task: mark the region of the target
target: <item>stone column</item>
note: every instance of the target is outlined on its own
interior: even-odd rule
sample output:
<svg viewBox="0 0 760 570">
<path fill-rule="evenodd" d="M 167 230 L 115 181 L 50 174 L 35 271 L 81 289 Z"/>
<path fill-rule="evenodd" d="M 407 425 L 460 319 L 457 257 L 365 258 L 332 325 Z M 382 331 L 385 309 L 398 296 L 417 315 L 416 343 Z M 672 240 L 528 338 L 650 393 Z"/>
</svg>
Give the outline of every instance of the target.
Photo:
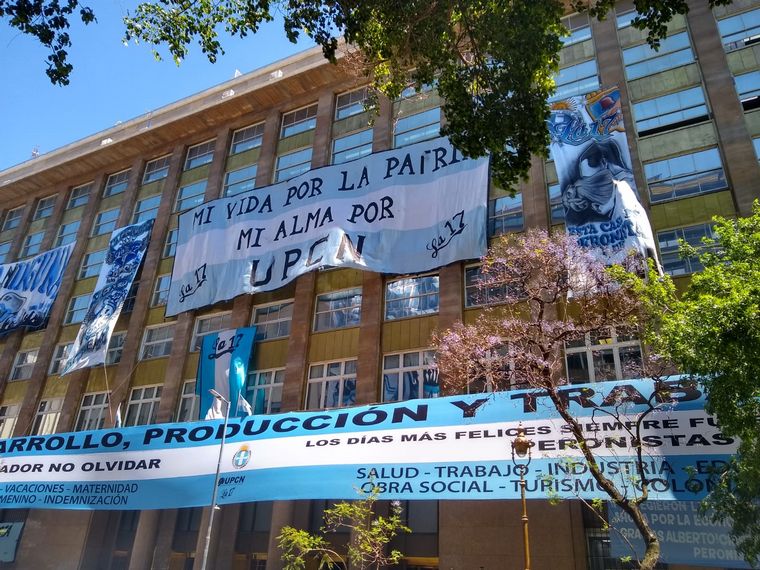
<svg viewBox="0 0 760 570">
<path fill-rule="evenodd" d="M 375 403 L 381 399 L 378 394 L 378 383 L 381 371 L 382 346 L 383 306 L 384 297 L 383 292 L 383 278 L 381 274 L 365 271 L 363 273 L 361 315 L 357 372 L 356 405 Z"/>
</svg>

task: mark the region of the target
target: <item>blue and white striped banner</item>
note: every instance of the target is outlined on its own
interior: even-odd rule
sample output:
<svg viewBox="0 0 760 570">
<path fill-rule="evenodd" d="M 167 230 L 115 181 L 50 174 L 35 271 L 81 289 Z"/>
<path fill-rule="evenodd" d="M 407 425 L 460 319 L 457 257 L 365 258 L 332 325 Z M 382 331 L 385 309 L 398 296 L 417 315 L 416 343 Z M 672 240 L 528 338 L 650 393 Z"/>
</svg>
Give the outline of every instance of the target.
<svg viewBox="0 0 760 570">
<path fill-rule="evenodd" d="M 355 499 L 357 488 L 380 487 L 382 498 L 407 500 L 430 499 L 508 499 L 520 497 L 519 477 L 509 455 L 520 422 L 534 445 L 526 481 L 529 498 L 566 497 L 607 498 L 592 478 L 569 431 L 546 397 L 535 391 L 516 391 L 493 394 L 466 395 L 342 409 L 253 416 L 231 419 L 222 456 L 219 501 L 223 503 L 289 499 Z M 0 440 L 0 508 L 148 509 L 202 506 L 210 503 L 224 422 L 217 420 Z M 666 402 L 643 423 L 644 463 L 650 478 L 650 498 L 661 500 L 697 500 L 705 495 L 710 474 L 700 467 L 714 461 L 725 461 L 736 449 L 736 442 L 722 435 L 713 418 L 704 411 L 704 395 L 698 386 L 680 386 L 674 381 Z M 602 470 L 632 498 L 638 493 L 631 436 L 624 423 L 634 421 L 644 406 L 630 403 L 622 417 L 614 418 L 595 410 L 591 404 L 613 410 L 622 395 L 645 402 L 652 393 L 652 381 L 630 381 L 568 386 L 561 391 L 572 413 L 580 419 Z"/>
</svg>

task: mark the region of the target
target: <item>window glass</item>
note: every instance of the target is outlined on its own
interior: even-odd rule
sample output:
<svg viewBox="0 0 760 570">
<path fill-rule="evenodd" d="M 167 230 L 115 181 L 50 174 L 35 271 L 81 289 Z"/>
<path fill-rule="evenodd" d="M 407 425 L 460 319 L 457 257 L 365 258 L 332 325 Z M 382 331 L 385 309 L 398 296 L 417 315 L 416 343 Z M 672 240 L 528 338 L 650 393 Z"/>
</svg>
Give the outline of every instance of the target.
<svg viewBox="0 0 760 570">
<path fill-rule="evenodd" d="M 84 394 L 75 426 L 75 431 L 82 431 L 102 429 L 109 414 L 109 392 L 97 392 Z"/>
<path fill-rule="evenodd" d="M 253 371 L 250 374 L 250 378 L 248 384 L 248 393 L 246 397 L 252 407 L 255 414 L 262 414 L 279 413 L 281 409 L 282 392 L 285 372 L 284 368 L 280 369 Z"/>
<path fill-rule="evenodd" d="M 590 39 L 592 37 L 591 33 L 591 29 L 590 25 L 586 25 L 579 28 L 573 29 L 569 29 L 569 35 L 562 38 L 563 47 L 567 47 L 574 44 Z"/>
<path fill-rule="evenodd" d="M 760 137 L 754 137 L 752 143 L 753 141 L 753 145 L 755 152 L 756 156 L 760 161 Z"/>
<path fill-rule="evenodd" d="M 152 160 L 146 164 L 143 180 L 143 184 L 147 184 L 167 177 L 168 174 L 171 156 L 168 155 L 163 157 Z"/>
<path fill-rule="evenodd" d="M 734 81 L 739 98 L 741 102 L 760 96 L 760 70 L 756 70 L 750 72 L 734 76 Z"/>
<path fill-rule="evenodd" d="M 59 229 L 55 244 L 56 247 L 75 242 L 80 225 L 80 221 L 78 220 L 68 223 L 62 224 Z"/>
<path fill-rule="evenodd" d="M 135 205 L 132 221 L 133 224 L 143 222 L 151 219 L 155 219 L 157 215 L 161 199 L 161 195 L 157 195 L 149 197 L 137 201 Z"/>
<path fill-rule="evenodd" d="M 757 42 L 760 38 L 760 9 L 756 9 L 736 15 L 717 21 L 725 51 L 731 51 L 742 48 Z"/>
<path fill-rule="evenodd" d="M 344 163 L 367 155 L 372 152 L 372 147 L 373 133 L 371 128 L 348 135 L 334 139 L 332 153 L 332 163 L 337 164 Z"/>
<path fill-rule="evenodd" d="M 125 314 L 130 312 L 134 309 L 134 305 L 136 300 L 136 295 L 139 284 L 139 282 L 137 281 L 132 283 L 129 290 L 126 298 L 122 307 L 122 313 Z"/>
<path fill-rule="evenodd" d="M 129 398 L 126 416 L 124 423 L 125 427 L 151 424 L 155 422 L 162 391 L 162 386 L 147 386 L 145 387 L 133 388 Z"/>
<path fill-rule="evenodd" d="M 17 228 L 19 225 L 21 220 L 21 216 L 23 212 L 23 207 L 19 207 L 8 211 L 3 224 L 2 231 L 6 231 L 8 230 Z"/>
<path fill-rule="evenodd" d="M 655 51 L 648 44 L 644 44 L 622 50 L 628 80 L 632 80 L 686 64 L 694 61 L 694 56 L 687 32 L 684 31 L 667 37 L 661 41 L 659 50 Z"/>
<path fill-rule="evenodd" d="M 644 169 L 652 202 L 657 202 L 705 193 L 727 188 L 727 184 L 718 149 L 713 148 L 656 162 L 645 164 Z"/>
<path fill-rule="evenodd" d="M 560 69 L 554 78 L 556 87 L 554 94 L 549 99 L 550 102 L 565 99 L 569 97 L 585 94 L 593 91 L 599 88 L 597 61 L 593 59 L 588 61 L 580 63 Z"/>
<path fill-rule="evenodd" d="M 164 274 L 166 275 L 161 275 L 156 278 L 153 294 L 151 300 L 151 307 L 165 306 L 168 299 L 169 288 L 171 280 L 171 274 Z"/>
<path fill-rule="evenodd" d="M 9 380 L 13 381 L 18 380 L 27 379 L 31 377 L 34 366 L 37 363 L 38 349 L 34 348 L 29 350 L 19 351 L 16 355 Z"/>
<path fill-rule="evenodd" d="M 314 409 L 337 408 L 355 405 L 356 399 L 356 360 L 345 360 L 312 365 L 309 370 L 309 376 L 307 386 L 306 409 Z"/>
<path fill-rule="evenodd" d="M 383 385 L 382 402 L 392 402 L 420 398 L 438 397 L 440 393 L 438 368 L 435 363 L 435 351 L 427 350 L 425 351 L 416 351 L 387 355 L 383 358 Z"/>
<path fill-rule="evenodd" d="M 79 274 L 79 278 L 82 279 L 92 277 L 99 275 L 103 263 L 107 254 L 108 249 L 103 249 L 85 254 L 82 263 Z"/>
<path fill-rule="evenodd" d="M 179 190 L 175 206 L 175 212 L 181 212 L 203 203 L 204 199 L 207 182 L 206 179 L 183 187 Z"/>
<path fill-rule="evenodd" d="M 174 323 L 163 325 L 146 329 L 144 336 L 143 345 L 141 353 L 141 359 L 145 360 L 160 357 L 169 356 L 171 352 L 173 341 Z"/>
<path fill-rule="evenodd" d="M 107 197 L 119 194 L 124 192 L 128 185 L 130 170 L 125 170 L 118 173 L 112 174 L 108 177 L 104 191 L 104 197 Z"/>
<path fill-rule="evenodd" d="M 559 183 L 548 185 L 547 189 L 549 198 L 550 215 L 552 224 L 563 223 L 565 218 L 564 206 L 562 200 L 561 187 Z"/>
<path fill-rule="evenodd" d="M 7 259 L 8 254 L 10 250 L 12 242 L 11 241 L 0 243 L 0 264 L 3 264 L 9 262 L 9 259 Z"/>
<path fill-rule="evenodd" d="M 119 208 L 107 210 L 98 213 L 96 217 L 92 232 L 92 237 L 110 233 L 116 228 L 116 224 L 119 216 Z"/>
<path fill-rule="evenodd" d="M 72 189 L 67 207 L 67 209 L 71 209 L 83 206 L 87 204 L 89 200 L 89 196 L 93 185 L 91 183 Z"/>
<path fill-rule="evenodd" d="M 26 237 L 20 253 L 20 258 L 28 257 L 40 253 L 45 231 L 41 231 L 30 234 Z"/>
<path fill-rule="evenodd" d="M 64 324 L 73 324 L 82 322 L 89 306 L 91 296 L 90 294 L 87 294 L 74 297 L 70 300 L 67 312 L 64 320 Z"/>
<path fill-rule="evenodd" d="M 361 113 L 365 111 L 365 101 L 367 98 L 367 88 L 365 87 L 353 91 L 339 95 L 336 100 L 335 120 L 340 120 Z"/>
<path fill-rule="evenodd" d="M 184 170 L 189 170 L 209 163 L 213 160 L 213 156 L 215 144 L 215 140 L 212 140 L 189 147 L 187 152 Z"/>
<path fill-rule="evenodd" d="M 312 147 L 284 155 L 278 157 L 275 175 L 275 182 L 289 179 L 309 171 L 311 167 Z"/>
<path fill-rule="evenodd" d="M 506 291 L 506 285 L 496 285 L 486 288 L 485 285 L 481 285 L 481 280 L 482 274 L 480 265 L 467 267 L 465 270 L 465 307 L 483 306 L 501 302 L 505 299 Z"/>
<path fill-rule="evenodd" d="M 514 197 L 504 196 L 489 201 L 489 232 L 491 236 L 498 236 L 509 232 L 520 231 L 523 229 L 523 219 L 522 200 L 521 193 L 516 193 Z"/>
<path fill-rule="evenodd" d="M 361 311 L 362 291 L 360 287 L 347 290 L 332 292 L 317 296 L 315 313 L 314 326 L 314 331 L 322 331 L 355 326 L 359 326 L 361 318 Z"/>
<path fill-rule="evenodd" d="M 263 138 L 265 123 L 260 123 L 235 131 L 233 135 L 230 148 L 230 154 L 232 155 L 261 146 Z"/>
<path fill-rule="evenodd" d="M 385 320 L 391 320 L 407 317 L 419 316 L 438 312 L 439 300 L 439 280 L 438 275 L 427 275 L 429 276 L 407 278 L 391 281 L 386 284 L 385 301 Z"/>
<path fill-rule="evenodd" d="M 640 344 L 634 333 L 623 332 L 617 335 L 614 327 L 599 333 L 586 335 L 582 338 L 567 342 L 565 346 L 565 352 L 568 380 L 572 383 L 594 382 L 639 377 L 641 373 L 641 353 Z"/>
<path fill-rule="evenodd" d="M 254 189 L 255 187 L 257 172 L 257 164 L 252 164 L 239 169 L 227 172 L 225 176 L 224 189 L 224 196 L 232 196 Z"/>
<path fill-rule="evenodd" d="M 19 406 L 15 404 L 8 404 L 0 406 L 0 439 L 6 439 L 12 437 L 18 412 Z"/>
<path fill-rule="evenodd" d="M 440 132 L 440 121 L 441 117 L 440 108 L 436 107 L 422 112 L 407 116 L 398 118 L 395 124 L 394 131 L 394 148 L 397 148 L 412 144 L 437 137 Z"/>
<path fill-rule="evenodd" d="M 257 307 L 254 312 L 253 325 L 256 325 L 256 341 L 288 337 L 290 333 L 293 310 L 293 301 L 287 301 L 287 302 Z"/>
<path fill-rule="evenodd" d="M 196 380 L 188 380 L 183 383 L 183 387 L 177 414 L 177 422 L 197 421 L 199 418 L 199 414 L 198 410 L 200 397 L 195 392 Z"/>
<path fill-rule="evenodd" d="M 55 433 L 59 419 L 63 402 L 63 398 L 54 398 L 40 401 L 31 431 L 31 435 L 49 435 Z"/>
<path fill-rule="evenodd" d="M 167 234 L 166 242 L 165 243 L 163 253 L 163 257 L 173 257 L 176 253 L 176 249 L 178 234 L 178 229 L 171 229 Z"/>
<path fill-rule="evenodd" d="M 73 345 L 73 341 L 72 342 L 59 344 L 55 347 L 49 370 L 49 375 L 55 375 L 60 373 L 60 368 L 64 360 L 66 360 Z"/>
<path fill-rule="evenodd" d="M 50 196 L 39 200 L 37 206 L 33 220 L 37 220 L 49 217 L 53 213 L 54 205 L 55 207 L 56 196 Z"/>
<path fill-rule="evenodd" d="M 684 275 L 699 271 L 703 268 L 697 257 L 681 258 L 679 254 L 680 239 L 695 247 L 703 247 L 703 238 L 713 238 L 713 234 L 711 224 L 706 223 L 664 231 L 658 232 L 657 236 L 661 261 L 664 271 L 672 276 Z"/>
<path fill-rule="evenodd" d="M 199 351 L 201 348 L 203 336 L 231 328 L 232 312 L 225 312 L 196 318 L 193 338 L 191 342 L 191 351 Z"/>
<path fill-rule="evenodd" d="M 662 126 L 678 124 L 695 119 L 708 119 L 708 112 L 702 87 L 696 87 L 633 104 L 632 107 L 637 129 L 639 136 L 644 136 L 651 131 L 659 132 Z"/>
<path fill-rule="evenodd" d="M 284 114 L 282 120 L 282 125 L 280 138 L 284 138 L 316 128 L 317 104 L 313 105 Z"/>
<path fill-rule="evenodd" d="M 631 10 L 617 15 L 616 18 L 617 28 L 622 29 L 631 25 L 633 19 L 635 19 L 638 14 L 635 10 Z"/>
<path fill-rule="evenodd" d="M 106 356 L 106 365 L 111 365 L 118 364 L 121 359 L 123 347 L 126 337 L 126 332 L 115 332 L 110 339 Z"/>
</svg>

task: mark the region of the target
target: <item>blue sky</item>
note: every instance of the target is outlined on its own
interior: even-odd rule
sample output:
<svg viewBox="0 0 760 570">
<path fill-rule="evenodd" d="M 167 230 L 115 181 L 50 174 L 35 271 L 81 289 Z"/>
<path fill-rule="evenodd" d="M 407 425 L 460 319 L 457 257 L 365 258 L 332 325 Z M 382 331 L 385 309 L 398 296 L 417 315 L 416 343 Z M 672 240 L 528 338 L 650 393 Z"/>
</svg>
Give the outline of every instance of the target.
<svg viewBox="0 0 760 570">
<path fill-rule="evenodd" d="M 123 29 L 121 17 L 138 3 L 132 0 L 89 0 L 99 22 L 88 26 L 74 25 L 71 30 L 73 45 L 70 51 L 70 60 L 74 66 L 70 85 L 63 87 L 52 86 L 45 73 L 47 52 L 31 39 L 0 23 L 0 155 L 0 171 L 30 159 L 34 147 L 45 153 L 105 129 L 233 78 L 236 69 L 246 73 L 308 48 L 313 45 L 304 39 L 295 46 L 286 40 L 280 20 L 267 25 L 257 35 L 241 40 L 236 38 L 223 41 L 226 53 L 211 65 L 197 47 L 191 46 L 190 56 L 178 67 L 168 57 L 162 62 L 155 62 L 148 45 L 122 44 Z"/>
</svg>

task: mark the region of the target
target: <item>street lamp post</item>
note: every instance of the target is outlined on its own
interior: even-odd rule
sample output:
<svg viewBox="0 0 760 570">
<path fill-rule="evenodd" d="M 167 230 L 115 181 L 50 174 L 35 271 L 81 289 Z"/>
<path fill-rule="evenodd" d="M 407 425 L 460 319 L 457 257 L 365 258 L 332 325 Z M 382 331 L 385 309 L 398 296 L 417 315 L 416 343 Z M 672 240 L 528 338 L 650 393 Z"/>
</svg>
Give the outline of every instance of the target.
<svg viewBox="0 0 760 570">
<path fill-rule="evenodd" d="M 517 437 L 511 442 L 512 454 L 512 461 L 515 467 L 515 471 L 519 474 L 522 505 L 522 517 L 521 517 L 523 529 L 524 554 L 525 570 L 530 570 L 530 558 L 529 535 L 526 496 L 526 487 L 525 476 L 528 470 L 528 466 L 531 460 L 531 449 L 533 442 L 526 437 L 524 428 L 520 425 L 518 429 Z M 524 460 L 527 456 L 527 461 L 521 462 L 518 460 Z"/>
<path fill-rule="evenodd" d="M 226 404 L 226 409 L 221 442 L 220 444 L 212 495 L 211 507 L 203 551 L 201 570 L 206 570 L 215 513 L 218 508 L 217 501 L 217 492 L 220 475 L 222 457 L 225 444 L 226 436 L 231 404 L 227 399 L 214 389 L 208 391 L 218 400 Z"/>
</svg>

